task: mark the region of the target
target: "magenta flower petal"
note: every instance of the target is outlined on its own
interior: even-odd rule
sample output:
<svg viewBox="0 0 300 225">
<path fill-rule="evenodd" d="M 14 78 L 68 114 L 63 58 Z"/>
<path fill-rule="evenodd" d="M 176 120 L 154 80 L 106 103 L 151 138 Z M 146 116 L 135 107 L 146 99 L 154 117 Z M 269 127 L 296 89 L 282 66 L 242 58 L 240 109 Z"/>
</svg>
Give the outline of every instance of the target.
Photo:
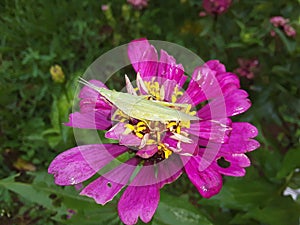
<svg viewBox="0 0 300 225">
<path fill-rule="evenodd" d="M 156 49 L 151 45 L 150 44 L 147 39 L 143 38 L 136 40 L 129 43 L 128 48 L 128 55 L 132 65 L 137 73 L 139 72 L 142 78 L 155 76 L 157 68 L 158 56 Z"/>
<path fill-rule="evenodd" d="M 157 153 L 158 150 L 157 145 L 150 145 L 146 146 L 143 148 L 137 151 L 136 155 L 141 157 L 145 159 L 152 157 L 153 155 Z"/>
<path fill-rule="evenodd" d="M 151 185 L 149 186 L 135 186 L 137 187 L 131 186 L 127 187 L 119 201 L 118 206 L 119 215 L 124 224 L 132 225 L 137 223 L 139 216 L 143 222 L 148 223 L 152 218 L 158 205 L 160 196 L 159 191 L 159 187 L 156 185 Z M 143 196 L 143 198 L 140 197 Z"/>
<path fill-rule="evenodd" d="M 118 140 L 120 137 L 125 131 L 126 130 L 125 123 L 120 122 L 115 125 L 109 130 L 105 133 L 105 137 L 107 138 L 114 139 Z"/>
<path fill-rule="evenodd" d="M 201 121 L 198 123 L 191 124 L 191 126 L 189 129 L 185 129 L 183 130 L 189 133 L 204 139 L 208 140 L 222 143 L 227 142 L 232 129 L 231 126 L 231 120 L 227 118 L 221 118 L 217 120 L 205 120 Z"/>
<path fill-rule="evenodd" d="M 97 203 L 103 205 L 112 200 L 129 181 L 130 178 L 135 168 L 139 161 L 137 158 L 133 158 L 124 164 L 122 164 L 111 171 L 105 174 L 91 183 L 86 187 L 82 190 L 80 194 L 83 195 L 93 198 L 94 198 Z M 118 180 L 118 183 L 114 182 L 114 181 Z M 130 166 L 127 165 L 132 165 Z"/>
<path fill-rule="evenodd" d="M 240 134 L 243 138 L 247 139 L 248 138 L 253 138 L 257 136 L 258 135 L 258 131 L 256 127 L 249 123 L 245 122 L 236 122 L 232 123 L 233 134 Z"/>
<path fill-rule="evenodd" d="M 172 98 L 172 94 L 174 93 L 175 86 L 179 84 L 174 80 L 165 80 L 162 85 L 164 89 L 165 94 L 164 99 L 166 101 L 171 102 Z"/>
<path fill-rule="evenodd" d="M 116 157 L 125 152 L 128 148 L 116 145 L 108 144 L 94 144 L 92 145 L 84 145 L 73 148 L 66 151 L 58 155 L 51 163 L 48 169 L 48 173 L 53 174 L 55 179 L 55 183 L 59 185 L 72 185 L 80 183 L 88 179 L 92 176 Z"/>
<path fill-rule="evenodd" d="M 108 116 L 111 112 L 112 108 L 107 102 L 100 98 L 100 94 L 98 99 L 94 99 L 90 98 L 82 99 L 80 102 L 80 112 L 83 113 L 89 112 L 97 110 L 101 111 L 104 114 Z"/>
<path fill-rule="evenodd" d="M 195 186 L 201 195 L 206 198 L 209 198 L 216 194 L 221 190 L 222 184 L 222 178 L 220 174 L 215 170 L 211 167 L 206 168 L 206 170 L 200 172 L 198 168 L 199 168 L 199 164 L 200 160 L 199 157 L 193 157 L 186 163 L 185 168 L 185 170 L 190 180 Z"/>
<path fill-rule="evenodd" d="M 92 129 L 97 129 L 101 130 L 109 128 L 111 125 L 111 121 L 108 120 L 106 114 L 100 111 L 89 111 L 91 112 L 79 113 L 81 112 L 76 112 L 69 115 L 69 122 L 68 122 L 63 125 L 70 126 L 75 128 Z"/>
<path fill-rule="evenodd" d="M 226 70 L 225 66 L 221 63 L 220 62 L 219 60 L 210 60 L 205 63 L 205 64 L 209 66 L 210 69 L 216 71 L 218 75 L 219 74 L 227 72 L 226 71 Z"/>
<path fill-rule="evenodd" d="M 193 102 L 193 105 L 196 105 L 213 97 L 222 95 L 222 93 L 219 88 L 219 85 L 215 76 L 216 72 L 212 70 L 206 65 L 204 63 L 204 65 L 196 68 L 193 73 L 191 82 L 190 83 L 186 91 L 183 96 L 179 100 L 179 102 L 190 102 L 190 98 Z M 219 92 L 217 93 L 214 92 Z"/>
<path fill-rule="evenodd" d="M 250 124 L 251 123 L 243 122 L 234 122 L 236 123 L 232 123 L 232 132 L 230 137 L 228 143 L 222 145 L 221 151 L 225 153 L 226 155 L 228 152 L 235 153 L 243 153 L 255 150 L 256 149 L 260 146 L 259 142 L 253 139 L 250 139 L 256 137 L 258 133 L 257 128 Z"/>
<path fill-rule="evenodd" d="M 110 112 L 112 107 L 111 106 L 106 100 L 104 100 L 98 92 L 94 90 L 89 87 L 85 86 L 86 87 L 83 87 L 79 94 L 79 98 L 83 99 L 80 102 L 80 112 L 84 113 L 85 112 L 93 111 L 98 109 L 99 110 L 108 115 Z M 101 82 L 96 80 L 95 80 L 88 81 L 98 87 L 108 88 Z"/>
<path fill-rule="evenodd" d="M 108 138 L 112 139 L 119 140 L 119 144 L 123 145 L 132 146 L 138 146 L 140 145 L 142 140 L 133 134 L 132 133 L 126 134 L 124 133 L 126 129 L 125 124 L 126 123 L 120 122 L 119 122 L 109 130 L 106 132 L 105 137 Z"/>
<path fill-rule="evenodd" d="M 92 98 L 97 99 L 99 95 L 100 94 L 96 91 L 90 88 L 91 87 L 84 86 L 81 90 L 79 94 L 79 98 L 83 98 L 81 99 L 88 98 Z M 100 87 L 107 88 L 105 84 L 104 85 L 101 81 L 95 80 L 90 80 L 89 82 L 98 87 Z"/>
<path fill-rule="evenodd" d="M 142 139 L 139 138 L 133 134 L 128 134 L 130 135 L 124 135 L 120 137 L 119 143 L 120 145 L 133 146 L 139 146 L 141 143 Z"/>
<path fill-rule="evenodd" d="M 223 97 L 220 97 L 213 100 L 208 104 L 201 108 L 198 112 L 199 117 L 205 119 L 211 119 L 211 114 L 212 116 L 211 108 L 214 112 L 214 115 L 218 115 L 218 114 L 223 116 L 225 114 L 223 113 L 224 109 L 223 106 L 226 105 L 226 116 L 228 117 L 240 114 L 248 110 L 251 105 L 251 101 L 247 98 L 248 96 L 247 92 L 243 90 L 238 89 L 229 93 Z"/>
<path fill-rule="evenodd" d="M 216 60 L 212 60 L 197 68 L 193 71 L 192 79 L 186 92 L 179 100 L 179 102 L 190 102 L 190 99 L 192 99 L 194 106 L 204 101 L 226 95 L 228 93 L 236 89 L 240 88 L 239 78 L 234 74 L 226 72 L 224 65 L 220 63 Z"/>
<path fill-rule="evenodd" d="M 142 168 L 134 179 L 130 186 L 127 187 L 120 199 L 118 205 L 118 209 L 119 215 L 124 224 L 136 224 L 139 216 L 143 222 L 148 223 L 152 218 L 158 206 L 159 201 L 160 197 L 159 189 L 159 185 L 152 181 L 156 180 L 153 167 L 151 166 L 143 166 Z M 147 181 L 154 185 L 145 185 Z M 142 184 L 144 186 L 139 186 Z M 143 196 L 143 198 L 140 197 Z"/>
<path fill-rule="evenodd" d="M 188 77 L 184 75 L 184 69 L 182 65 L 180 64 L 176 64 L 176 61 L 174 57 L 169 55 L 166 51 L 162 50 L 160 52 L 160 61 L 158 64 L 158 69 L 157 74 L 162 77 L 167 79 L 168 80 L 174 80 L 180 87 L 183 85 L 187 78 Z"/>
<path fill-rule="evenodd" d="M 246 172 L 244 168 L 250 166 L 251 163 L 248 157 L 244 154 L 233 154 L 231 155 L 223 156 L 226 161 L 230 163 L 230 166 L 226 168 L 221 167 L 216 163 L 215 163 L 218 168 L 218 170 L 221 174 L 229 176 L 244 176 Z"/>
</svg>

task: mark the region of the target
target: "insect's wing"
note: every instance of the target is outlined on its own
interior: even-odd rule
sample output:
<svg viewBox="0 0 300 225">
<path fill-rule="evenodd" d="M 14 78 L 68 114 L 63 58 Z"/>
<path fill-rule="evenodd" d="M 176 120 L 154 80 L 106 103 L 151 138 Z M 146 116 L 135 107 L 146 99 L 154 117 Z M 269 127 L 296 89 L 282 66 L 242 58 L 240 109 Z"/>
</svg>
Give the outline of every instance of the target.
<svg viewBox="0 0 300 225">
<path fill-rule="evenodd" d="M 140 99 L 135 102 L 135 103 L 130 110 L 130 114 L 134 117 L 136 118 L 143 117 L 144 120 L 159 121 L 165 122 L 166 121 L 182 121 L 199 120 L 199 118 L 185 113 L 180 111 L 163 105 L 156 102 L 151 101 L 144 99 Z"/>
</svg>

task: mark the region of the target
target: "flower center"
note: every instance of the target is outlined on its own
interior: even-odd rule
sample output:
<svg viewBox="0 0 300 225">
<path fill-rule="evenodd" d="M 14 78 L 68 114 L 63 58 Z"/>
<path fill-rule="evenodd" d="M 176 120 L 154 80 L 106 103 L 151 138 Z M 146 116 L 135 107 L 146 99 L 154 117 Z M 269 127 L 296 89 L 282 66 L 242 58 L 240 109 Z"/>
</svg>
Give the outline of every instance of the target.
<svg viewBox="0 0 300 225">
<path fill-rule="evenodd" d="M 123 141 L 121 142 L 125 145 L 130 147 L 138 156 L 147 159 L 156 161 L 160 160 L 167 159 L 171 156 L 173 152 L 177 153 L 182 151 L 181 146 L 181 142 L 188 143 L 192 143 L 188 133 L 182 131 L 182 128 L 190 128 L 190 120 L 179 121 L 153 120 L 133 118 L 123 112 L 118 108 L 113 115 L 112 120 L 123 123 L 125 129 L 119 138 L 128 141 L 128 145 Z M 191 110 L 191 104 L 184 104 L 176 103 L 178 98 L 183 95 L 183 92 L 179 90 L 179 85 L 172 83 L 172 93 L 165 93 L 165 87 L 166 81 L 162 85 L 154 79 L 147 81 L 143 81 L 139 76 L 137 79 L 138 88 L 129 87 L 130 90 L 134 90 L 135 93 L 140 92 L 139 95 L 144 96 L 146 100 L 155 102 L 157 104 L 177 110 L 176 111 L 194 116 L 196 112 Z M 123 139 L 125 135 L 127 138 Z M 157 112 L 153 112 L 154 115 Z"/>
</svg>

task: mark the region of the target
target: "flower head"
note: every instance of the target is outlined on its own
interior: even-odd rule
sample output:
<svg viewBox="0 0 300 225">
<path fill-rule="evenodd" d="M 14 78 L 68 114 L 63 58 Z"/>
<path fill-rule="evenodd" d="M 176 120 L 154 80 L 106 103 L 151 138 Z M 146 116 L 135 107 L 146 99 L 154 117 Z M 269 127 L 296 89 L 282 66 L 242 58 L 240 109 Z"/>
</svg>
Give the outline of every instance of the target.
<svg viewBox="0 0 300 225">
<path fill-rule="evenodd" d="M 127 2 L 137 9 L 141 10 L 142 9 L 147 7 L 148 5 L 148 0 L 127 0 Z"/>
<path fill-rule="evenodd" d="M 295 37 L 296 35 L 296 31 L 292 26 L 287 23 L 289 23 L 289 19 L 284 18 L 280 16 L 275 16 L 270 19 L 270 22 L 273 26 L 283 30 L 286 35 L 290 37 Z M 276 36 L 276 34 L 274 30 L 271 30 L 271 36 Z"/>
<path fill-rule="evenodd" d="M 54 82 L 59 83 L 63 83 L 65 80 L 65 76 L 63 72 L 61 67 L 58 65 L 53 65 L 55 66 L 51 66 L 50 71 L 50 73 Z"/>
<path fill-rule="evenodd" d="M 116 140 L 118 144 L 92 144 L 79 146 L 63 152 L 54 159 L 48 169 L 49 173 L 54 174 L 56 185 L 73 185 L 83 182 L 93 176 L 102 168 L 115 159 L 119 159 L 121 163 L 86 186 L 80 194 L 94 198 L 96 202 L 103 205 L 112 200 L 121 190 L 127 186 L 118 203 L 118 210 L 120 218 L 125 224 L 136 224 L 139 218 L 146 223 L 150 221 L 155 212 L 159 202 L 161 188 L 179 178 L 182 173 L 186 173 L 188 177 L 203 197 L 208 198 L 218 193 L 222 186 L 222 175 L 233 176 L 244 176 L 246 167 L 250 165 L 250 161 L 245 153 L 259 147 L 259 143 L 253 139 L 257 134 L 257 129 L 249 123 L 243 122 L 232 122 L 229 117 L 245 112 L 251 105 L 246 92 L 240 89 L 239 79 L 236 75 L 225 71 L 225 66 L 216 60 L 209 61 L 203 65 L 195 68 L 187 89 L 183 90 L 187 77 L 181 64 L 177 64 L 175 58 L 171 56 L 164 50 L 160 50 L 160 59 L 155 48 L 145 38 L 130 43 L 128 47 L 128 55 L 131 63 L 137 74 L 136 87 L 125 76 L 127 93 L 114 92 L 109 90 L 101 81 L 91 80 L 80 92 L 80 111 L 71 114 L 67 126 L 79 128 L 107 130 L 105 137 Z M 219 160 L 226 160 L 230 166 L 221 166 Z M 125 161 L 123 155 L 127 156 Z"/>
<path fill-rule="evenodd" d="M 210 14 L 213 14 L 218 15 L 216 14 L 221 14 L 227 11 L 231 4 L 231 0 L 203 0 L 203 1 L 202 5 L 206 12 Z"/>
<path fill-rule="evenodd" d="M 235 72 L 242 77 L 246 77 L 248 79 L 253 79 L 255 75 L 256 70 L 257 70 L 259 65 L 259 61 L 256 59 L 247 59 L 239 58 L 238 60 L 239 68 L 236 69 Z"/>
<path fill-rule="evenodd" d="M 101 9 L 102 11 L 106 11 L 109 10 L 109 5 L 105 4 L 103 4 L 102 6 L 101 4 Z"/>
</svg>

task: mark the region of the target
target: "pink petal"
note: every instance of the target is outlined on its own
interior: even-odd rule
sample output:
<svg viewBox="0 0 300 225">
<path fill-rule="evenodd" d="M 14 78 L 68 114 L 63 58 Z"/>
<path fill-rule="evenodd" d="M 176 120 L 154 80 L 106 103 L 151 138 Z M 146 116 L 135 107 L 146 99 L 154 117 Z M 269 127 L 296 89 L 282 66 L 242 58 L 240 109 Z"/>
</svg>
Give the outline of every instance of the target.
<svg viewBox="0 0 300 225">
<path fill-rule="evenodd" d="M 171 102 L 172 96 L 174 92 L 175 86 L 176 88 L 177 82 L 174 80 L 165 80 L 163 83 L 162 88 L 164 88 L 165 93 L 164 100 L 168 102 Z"/>
<path fill-rule="evenodd" d="M 221 74 L 217 74 L 217 76 L 216 76 L 219 83 L 220 87 L 222 90 L 222 92 L 224 95 L 236 89 L 239 89 L 240 87 L 240 81 L 237 75 L 234 75 L 236 74 L 226 72 L 226 73 Z"/>
<path fill-rule="evenodd" d="M 158 150 L 157 145 L 148 145 L 144 147 L 145 148 L 139 149 L 136 153 L 136 155 L 141 157 L 142 158 L 146 159 L 151 157 L 155 154 L 156 154 Z"/>
<path fill-rule="evenodd" d="M 132 65 L 137 73 L 139 72 L 142 78 L 143 77 L 151 77 L 155 76 L 157 71 L 157 67 L 158 57 L 156 49 L 151 45 L 150 44 L 147 39 L 143 38 L 137 40 L 135 40 L 129 43 L 128 48 L 128 56 Z"/>
<path fill-rule="evenodd" d="M 108 138 L 118 140 L 120 139 L 120 137 L 125 131 L 126 130 L 125 123 L 121 122 L 118 122 L 118 123 L 114 125 L 111 129 L 106 132 L 105 137 Z"/>
<path fill-rule="evenodd" d="M 211 99 L 217 96 L 221 96 L 222 94 L 221 90 L 219 87 L 219 85 L 215 76 L 216 72 L 212 70 L 206 65 L 204 63 L 204 65 L 196 68 L 193 73 L 191 82 L 190 82 L 188 87 L 186 91 L 183 96 L 179 99 L 179 102 L 191 102 L 190 99 L 192 100 L 194 105 L 196 105 L 206 100 Z"/>
<path fill-rule="evenodd" d="M 196 68 L 193 73 L 192 79 L 186 92 L 179 101 L 182 102 L 190 102 L 191 98 L 195 106 L 196 105 L 206 100 L 213 99 L 225 95 L 230 92 L 236 89 L 240 88 L 239 78 L 234 74 L 226 72 L 224 65 L 220 63 L 216 60 L 211 60 L 201 66 Z"/>
<path fill-rule="evenodd" d="M 83 113 L 97 110 L 102 112 L 103 114 L 107 115 L 111 114 L 112 106 L 109 104 L 99 96 L 98 99 L 90 98 L 86 98 L 81 100 L 80 103 L 80 112 Z"/>
<path fill-rule="evenodd" d="M 198 169 L 200 161 L 198 157 L 191 157 L 187 164 L 186 162 L 185 169 L 187 174 L 190 180 L 195 186 L 201 195 L 205 198 L 209 198 L 217 194 L 221 190 L 222 186 L 222 178 L 220 174 L 211 167 L 209 167 L 205 170 L 200 172 Z"/>
<path fill-rule="evenodd" d="M 217 120 L 206 120 L 200 121 L 196 123 L 191 124 L 190 128 L 182 130 L 188 132 L 186 133 L 192 134 L 201 138 L 206 139 L 211 141 L 223 143 L 228 141 L 229 136 L 232 129 L 231 126 L 231 120 L 227 118 L 221 118 Z"/>
<path fill-rule="evenodd" d="M 110 144 L 95 144 L 91 145 L 85 145 L 76 147 L 68 150 L 58 155 L 51 163 L 48 169 L 48 173 L 53 174 L 55 179 L 55 183 L 59 185 L 72 185 L 80 183 L 88 179 L 92 176 L 116 157 L 121 154 L 128 150 L 127 148 L 116 145 Z"/>
<path fill-rule="evenodd" d="M 205 64 L 209 66 L 210 69 L 216 71 L 218 73 L 222 73 L 226 72 L 226 68 L 225 68 L 224 64 L 220 63 L 220 61 L 218 60 L 210 60 L 205 63 Z"/>
<path fill-rule="evenodd" d="M 102 113 L 108 115 L 110 112 L 112 107 L 111 106 L 98 92 L 91 88 L 87 86 L 84 86 L 81 90 L 79 94 L 79 96 L 82 100 L 80 102 L 80 112 L 84 113 L 85 112 L 93 111 L 96 109 L 101 110 Z M 108 88 L 103 84 L 103 83 L 97 80 L 90 80 L 89 82 L 93 84 L 98 87 Z"/>
<path fill-rule="evenodd" d="M 130 186 L 127 187 L 120 199 L 118 205 L 118 210 L 120 218 L 124 224 L 136 224 L 139 216 L 143 222 L 148 223 L 152 218 L 158 206 L 160 196 L 159 189 L 159 185 L 153 182 L 152 185 L 141 185 L 145 182 L 152 181 L 156 180 L 153 166 L 143 166 L 143 167 L 134 179 Z"/>
<path fill-rule="evenodd" d="M 91 88 L 87 86 L 84 86 L 81 90 L 79 94 L 79 98 L 85 99 L 86 98 L 90 98 L 97 99 L 100 94 L 98 92 Z M 101 82 L 102 81 L 97 80 L 90 80 L 88 81 L 98 87 L 108 88 Z"/>
<path fill-rule="evenodd" d="M 198 116 L 203 119 L 220 118 L 228 117 L 232 116 L 237 115 L 246 111 L 250 108 L 251 104 L 250 100 L 247 98 L 248 96 L 247 92 L 243 90 L 238 89 L 229 93 L 223 97 L 219 97 L 213 100 L 208 104 L 201 108 L 198 112 Z"/>
<path fill-rule="evenodd" d="M 233 124 L 232 122 L 232 127 L 234 135 L 235 134 L 239 134 L 243 137 L 247 139 L 248 138 L 253 138 L 257 136 L 258 135 L 258 131 L 257 128 L 249 123 L 245 122 L 234 122 Z"/>
<path fill-rule="evenodd" d="M 141 145 L 142 139 L 139 138 L 135 135 L 131 133 L 132 134 L 125 135 L 121 135 L 119 140 L 119 144 L 121 145 L 132 146 L 139 146 Z"/>
<path fill-rule="evenodd" d="M 215 166 L 221 174 L 229 176 L 236 176 L 236 177 L 240 176 L 244 176 L 246 172 L 244 168 L 245 167 L 247 167 L 251 165 L 251 163 L 248 157 L 244 154 L 231 154 L 233 155 L 229 155 L 223 156 L 225 160 L 229 162 L 230 164 L 230 166 L 226 168 L 224 168 L 218 165 L 216 161 Z"/>
<path fill-rule="evenodd" d="M 251 139 L 252 138 L 256 137 L 258 133 L 257 128 L 250 124 L 251 123 L 243 122 L 234 122 L 236 123 L 232 123 L 232 131 L 229 139 L 227 144 L 222 145 L 221 153 L 222 152 L 226 154 L 229 153 L 243 153 L 257 149 L 260 145 L 258 141 Z"/>
<path fill-rule="evenodd" d="M 97 203 L 103 205 L 112 200 L 128 182 L 139 161 L 137 158 L 132 158 L 127 162 L 117 167 L 116 168 L 100 177 L 91 183 L 81 191 L 80 195 L 84 195 L 89 197 L 94 198 Z"/>
<path fill-rule="evenodd" d="M 118 206 L 118 210 L 120 218 L 124 224 L 131 225 L 137 223 L 139 216 L 142 221 L 146 223 L 150 222 L 158 206 L 160 196 L 159 189 L 157 185 L 151 185 L 149 186 L 141 186 L 135 187 L 131 186 L 127 187 L 119 201 Z"/>
<path fill-rule="evenodd" d="M 68 122 L 63 125 L 70 126 L 75 128 L 90 129 L 95 129 L 104 130 L 110 127 L 112 122 L 108 120 L 107 115 L 105 112 L 97 111 L 88 111 L 90 112 L 79 113 L 81 112 L 76 112 L 69 115 L 69 122 Z"/>
<path fill-rule="evenodd" d="M 184 69 L 182 65 L 180 64 L 176 64 L 176 61 L 174 57 L 169 55 L 166 51 L 162 50 L 160 52 L 160 61 L 158 64 L 158 73 L 157 71 L 158 76 L 160 76 L 164 78 L 166 78 L 166 80 L 173 80 L 181 87 L 184 83 L 187 78 L 188 77 L 184 75 Z"/>
<path fill-rule="evenodd" d="M 139 138 L 135 135 L 133 133 L 125 134 L 126 127 L 125 126 L 126 124 L 122 122 L 118 122 L 117 124 L 113 126 L 110 130 L 106 132 L 105 137 L 108 138 L 116 140 L 119 140 L 119 144 L 121 145 L 132 146 L 139 146 L 141 143 L 142 139 Z"/>
</svg>

